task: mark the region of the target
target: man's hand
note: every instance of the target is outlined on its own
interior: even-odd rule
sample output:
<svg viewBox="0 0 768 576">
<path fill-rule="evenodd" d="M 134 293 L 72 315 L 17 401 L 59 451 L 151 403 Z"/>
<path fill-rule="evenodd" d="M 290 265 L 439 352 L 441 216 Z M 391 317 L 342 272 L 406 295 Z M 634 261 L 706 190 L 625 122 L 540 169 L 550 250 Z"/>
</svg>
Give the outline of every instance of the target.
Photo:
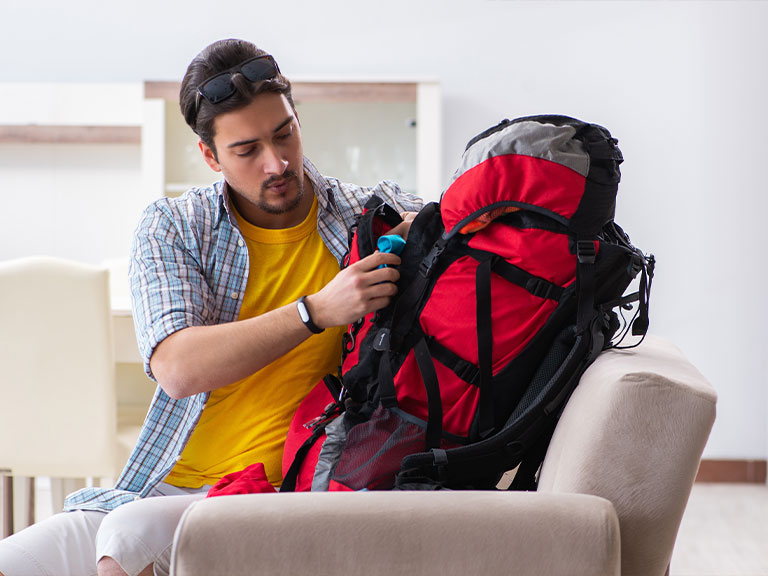
<svg viewBox="0 0 768 576">
<path fill-rule="evenodd" d="M 158 344 L 151 359 L 151 369 L 161 387 L 173 398 L 182 398 L 198 393 L 213 390 L 232 383 L 254 373 L 297 346 L 311 335 L 301 321 L 296 308 L 296 302 L 291 303 L 253 318 L 209 326 L 193 326 L 177 331 Z M 376 252 L 341 271 L 320 291 L 307 297 L 306 302 L 314 323 L 321 328 L 348 324 L 388 305 L 397 290 L 395 284 L 401 275 L 396 268 L 402 261 L 396 254 Z M 406 213 L 402 224 L 392 231 L 406 237 L 415 213 Z"/>
<path fill-rule="evenodd" d="M 394 284 L 399 278 L 399 272 L 391 267 L 401 264 L 400 256 L 376 252 L 343 270 L 317 294 L 309 296 L 305 301 L 315 324 L 322 328 L 348 324 L 355 321 L 373 311 L 386 307 L 398 290 Z M 407 239 L 411 224 L 418 212 L 403 212 L 401 216 L 403 221 L 387 233 L 400 235 L 403 239 Z M 387 268 L 379 268 L 384 263 Z"/>
<path fill-rule="evenodd" d="M 419 212 L 403 212 L 401 215 L 403 222 L 399 224 L 392 229 L 386 234 L 393 234 L 400 235 L 403 239 L 407 239 L 407 238 L 412 222 L 418 213 Z"/>
<path fill-rule="evenodd" d="M 315 294 L 308 296 L 305 302 L 308 307 L 314 323 L 321 328 L 344 325 L 357 320 L 369 313 L 387 306 L 397 291 L 395 283 L 401 275 L 393 266 L 399 265 L 401 261 L 399 256 L 389 253 L 376 252 L 341 271 L 321 290 Z M 379 268 L 382 264 L 388 267 Z"/>
</svg>

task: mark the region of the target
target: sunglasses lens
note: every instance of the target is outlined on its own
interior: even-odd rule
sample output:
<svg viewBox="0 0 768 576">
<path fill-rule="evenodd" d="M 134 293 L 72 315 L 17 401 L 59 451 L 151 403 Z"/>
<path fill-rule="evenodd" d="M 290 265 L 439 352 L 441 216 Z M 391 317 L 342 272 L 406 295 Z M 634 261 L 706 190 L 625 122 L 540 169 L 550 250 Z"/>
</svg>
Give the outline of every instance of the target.
<svg viewBox="0 0 768 576">
<path fill-rule="evenodd" d="M 212 104 L 216 104 L 227 98 L 233 94 L 235 89 L 231 81 L 231 74 L 227 72 L 217 75 L 210 79 L 201 86 L 200 90 L 208 101 Z"/>
<path fill-rule="evenodd" d="M 258 82 L 275 77 L 278 73 L 278 68 L 271 56 L 259 56 L 245 62 L 240 66 L 221 73 L 209 79 L 199 86 L 198 91 L 210 104 L 216 104 L 232 96 L 237 91 L 232 81 L 232 75 L 239 71 L 249 82 Z M 196 105 L 196 114 L 199 107 L 199 101 Z"/>
<path fill-rule="evenodd" d="M 274 62 L 271 58 L 264 57 L 260 57 L 246 62 L 240 67 L 240 72 L 245 78 L 251 82 L 255 82 L 265 80 L 276 76 L 277 72 L 276 66 Z"/>
</svg>

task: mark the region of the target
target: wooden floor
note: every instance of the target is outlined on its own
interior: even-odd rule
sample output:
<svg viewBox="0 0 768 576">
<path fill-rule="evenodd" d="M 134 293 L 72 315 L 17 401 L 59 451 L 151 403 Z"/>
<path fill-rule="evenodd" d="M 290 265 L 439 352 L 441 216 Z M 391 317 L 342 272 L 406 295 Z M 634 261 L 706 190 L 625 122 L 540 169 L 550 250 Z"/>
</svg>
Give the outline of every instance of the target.
<svg viewBox="0 0 768 576">
<path fill-rule="evenodd" d="M 708 484 L 696 483 L 694 487 L 679 532 L 671 566 L 671 576 L 768 576 L 768 486 L 753 484 Z"/>
</svg>

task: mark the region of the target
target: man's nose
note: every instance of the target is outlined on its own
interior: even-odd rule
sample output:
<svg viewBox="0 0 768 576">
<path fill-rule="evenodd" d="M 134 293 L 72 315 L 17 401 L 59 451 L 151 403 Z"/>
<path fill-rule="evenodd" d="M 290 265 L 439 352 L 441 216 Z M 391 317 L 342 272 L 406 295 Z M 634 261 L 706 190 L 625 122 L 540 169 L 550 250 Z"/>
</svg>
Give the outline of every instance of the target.
<svg viewBox="0 0 768 576">
<path fill-rule="evenodd" d="M 264 171 L 268 174 L 276 174 L 280 175 L 284 173 L 288 166 L 288 160 L 284 158 L 276 148 L 267 146 L 265 150 L 264 155 Z"/>
</svg>

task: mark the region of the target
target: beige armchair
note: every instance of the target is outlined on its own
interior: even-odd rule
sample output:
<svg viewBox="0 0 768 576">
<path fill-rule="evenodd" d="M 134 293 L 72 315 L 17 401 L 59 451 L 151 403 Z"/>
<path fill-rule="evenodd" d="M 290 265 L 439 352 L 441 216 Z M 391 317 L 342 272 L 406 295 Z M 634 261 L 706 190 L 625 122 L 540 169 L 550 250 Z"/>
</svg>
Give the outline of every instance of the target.
<svg viewBox="0 0 768 576">
<path fill-rule="evenodd" d="M 391 492 L 268 494 L 218 497 L 195 503 L 185 514 L 176 533 L 171 571 L 175 576 L 234 575 L 366 574 L 371 575 L 416 574 L 423 576 L 512 575 L 583 576 L 663 576 L 669 567 L 676 535 L 715 415 L 716 393 L 703 377 L 668 341 L 649 336 L 639 349 L 604 352 L 583 376 L 560 421 L 541 470 L 538 492 Z"/>
</svg>

